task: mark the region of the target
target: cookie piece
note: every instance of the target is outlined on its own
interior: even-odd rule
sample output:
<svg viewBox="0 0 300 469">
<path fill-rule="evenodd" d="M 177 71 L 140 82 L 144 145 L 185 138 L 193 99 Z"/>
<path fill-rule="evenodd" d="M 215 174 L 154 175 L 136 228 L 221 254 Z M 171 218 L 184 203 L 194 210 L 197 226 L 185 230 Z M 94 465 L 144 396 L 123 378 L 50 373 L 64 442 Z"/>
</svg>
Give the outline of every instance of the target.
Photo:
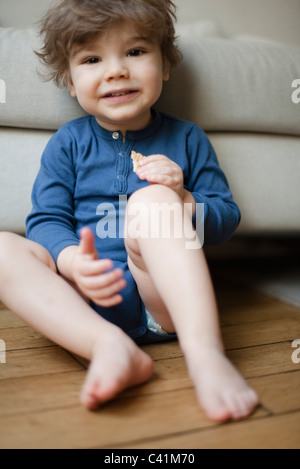
<svg viewBox="0 0 300 469">
<path fill-rule="evenodd" d="M 136 174 L 136 172 L 139 166 L 140 161 L 145 157 L 140 153 L 138 153 L 134 151 L 132 151 L 131 154 L 131 158 L 133 161 L 133 170 Z"/>
</svg>

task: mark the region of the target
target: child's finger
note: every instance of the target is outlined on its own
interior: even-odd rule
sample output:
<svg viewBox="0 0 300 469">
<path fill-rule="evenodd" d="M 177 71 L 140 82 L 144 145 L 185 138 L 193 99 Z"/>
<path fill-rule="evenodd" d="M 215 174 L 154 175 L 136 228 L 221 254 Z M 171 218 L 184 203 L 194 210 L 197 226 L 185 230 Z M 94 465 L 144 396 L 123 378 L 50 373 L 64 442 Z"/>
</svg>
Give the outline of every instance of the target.
<svg viewBox="0 0 300 469">
<path fill-rule="evenodd" d="M 90 298 L 97 304 L 104 306 L 107 301 L 118 302 L 114 304 L 116 304 L 123 300 L 123 298 L 121 292 L 126 286 L 126 283 L 123 279 L 122 283 L 121 280 L 119 283 L 103 289 L 99 290 L 90 291 Z"/>
<path fill-rule="evenodd" d="M 90 290 L 90 296 L 93 300 L 94 302 L 94 299 L 101 300 L 112 298 L 114 296 L 121 293 L 120 292 L 126 287 L 126 281 L 123 279 L 116 283 L 107 287 L 101 289 L 95 290 Z"/>
<path fill-rule="evenodd" d="M 95 247 L 95 240 L 94 235 L 91 229 L 87 227 L 84 227 L 80 232 L 80 239 L 81 237 L 80 246 L 80 250 L 81 254 L 90 255 L 95 259 L 99 258 Z"/>
<path fill-rule="evenodd" d="M 98 305 L 104 307 L 110 307 L 115 306 L 123 302 L 123 298 L 121 295 L 117 294 L 110 298 L 102 299 L 102 298 L 100 299 L 96 298 L 92 299 L 93 302 Z"/>
<path fill-rule="evenodd" d="M 139 167 L 143 167 L 148 165 L 149 164 L 154 163 L 160 161 L 165 161 L 170 159 L 164 155 L 158 154 L 154 154 L 143 158 L 139 163 Z"/>
<path fill-rule="evenodd" d="M 91 290 L 95 290 L 99 289 L 100 290 L 111 286 L 112 285 L 116 284 L 121 281 L 124 274 L 122 270 L 120 269 L 114 269 L 113 271 L 99 275 L 89 276 L 85 276 L 81 280 L 82 286 Z"/>
<path fill-rule="evenodd" d="M 79 270 L 80 274 L 80 275 L 87 276 L 92 276 L 99 275 L 103 273 L 112 269 L 113 269 L 113 262 L 109 259 L 100 259 L 102 260 L 96 259 L 84 259 L 80 264 Z"/>
</svg>

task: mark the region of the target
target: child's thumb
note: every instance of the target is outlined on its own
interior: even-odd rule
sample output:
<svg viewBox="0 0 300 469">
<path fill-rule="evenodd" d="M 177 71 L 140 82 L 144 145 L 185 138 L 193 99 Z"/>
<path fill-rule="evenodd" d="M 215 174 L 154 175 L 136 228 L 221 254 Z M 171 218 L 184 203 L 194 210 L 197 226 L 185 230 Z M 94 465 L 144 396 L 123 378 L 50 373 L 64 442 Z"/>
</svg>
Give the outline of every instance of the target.
<svg viewBox="0 0 300 469">
<path fill-rule="evenodd" d="M 84 227 L 80 232 L 80 239 L 81 237 L 80 244 L 80 250 L 81 254 L 85 254 L 94 256 L 96 260 L 98 257 L 97 251 L 95 247 L 95 240 L 94 235 L 91 229 L 87 227 Z"/>
</svg>

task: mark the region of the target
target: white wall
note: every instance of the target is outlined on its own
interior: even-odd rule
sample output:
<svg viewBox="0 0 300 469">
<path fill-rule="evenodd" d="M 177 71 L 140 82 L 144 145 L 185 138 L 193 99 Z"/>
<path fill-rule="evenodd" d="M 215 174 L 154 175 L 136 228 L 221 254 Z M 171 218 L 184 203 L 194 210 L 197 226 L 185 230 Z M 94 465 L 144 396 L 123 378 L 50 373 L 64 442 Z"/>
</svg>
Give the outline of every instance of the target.
<svg viewBox="0 0 300 469">
<path fill-rule="evenodd" d="M 300 0 L 173 0 L 178 7 L 178 14 L 180 21 L 213 20 L 217 22 L 220 29 L 227 35 L 232 35 L 245 34 L 258 36 L 295 45 L 300 47 Z M 0 26 L 29 27 L 37 21 L 44 10 L 53 0 L 0 0 Z"/>
<path fill-rule="evenodd" d="M 222 31 L 228 36 L 243 34 L 253 35 L 281 42 L 292 44 L 300 47 L 300 0 L 174 0 L 180 11 L 180 19 L 186 21 L 195 21 L 196 18 L 216 21 Z"/>
<path fill-rule="evenodd" d="M 7 27 L 11 26 L 18 27 L 27 27 L 31 26 L 38 21 L 40 16 L 45 10 L 51 2 L 51 0 L 0 0 L 0 27 Z"/>
</svg>

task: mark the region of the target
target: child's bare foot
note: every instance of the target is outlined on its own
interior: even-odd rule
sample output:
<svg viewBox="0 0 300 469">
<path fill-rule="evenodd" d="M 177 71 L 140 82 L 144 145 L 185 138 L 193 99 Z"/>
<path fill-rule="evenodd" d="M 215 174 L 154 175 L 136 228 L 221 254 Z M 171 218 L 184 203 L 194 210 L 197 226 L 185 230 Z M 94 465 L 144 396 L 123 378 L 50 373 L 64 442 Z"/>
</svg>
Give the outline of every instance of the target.
<svg viewBox="0 0 300 469">
<path fill-rule="evenodd" d="M 238 420 L 246 417 L 251 414 L 258 404 L 258 397 L 256 393 L 247 383 L 219 348 L 211 348 L 213 349 L 201 350 L 187 357 L 187 362 L 189 369 L 190 375 L 195 385 L 197 395 L 200 403 L 208 418 L 214 421 L 223 422 L 229 420 Z"/>
<path fill-rule="evenodd" d="M 102 404 L 112 399 L 122 391 L 130 387 L 144 383 L 150 378 L 153 372 L 153 363 L 151 358 L 139 348 L 135 344 L 135 343 L 122 332 L 115 337 L 107 340 L 103 340 L 94 347 L 94 353 L 81 394 L 81 401 L 85 407 L 91 410 L 95 410 Z"/>
</svg>

